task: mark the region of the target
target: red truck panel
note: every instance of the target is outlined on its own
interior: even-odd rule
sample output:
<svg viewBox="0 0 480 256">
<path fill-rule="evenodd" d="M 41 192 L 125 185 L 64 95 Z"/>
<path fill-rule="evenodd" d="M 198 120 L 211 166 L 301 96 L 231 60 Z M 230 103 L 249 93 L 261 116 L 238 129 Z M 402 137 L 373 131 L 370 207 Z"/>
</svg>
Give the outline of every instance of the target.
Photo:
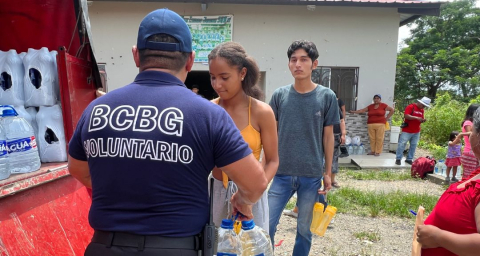
<svg viewBox="0 0 480 256">
<path fill-rule="evenodd" d="M 69 53 L 75 55 L 80 46 L 80 37 L 76 27 L 76 11 L 79 1 L 57 0 L 0 0 L 0 33 L 1 37 L 0 44 L 0 50 L 7 51 L 14 48 L 18 53 L 25 52 L 30 48 L 39 49 L 46 46 L 49 50 L 56 50 L 61 46 L 70 46 Z"/>
<path fill-rule="evenodd" d="M 1 208 L 0 213 L 0 255 L 5 256 L 50 255 L 82 255 L 94 232 L 88 224 L 88 212 L 91 203 L 91 199 L 85 187 L 71 176 L 67 175 L 62 178 L 29 189 L 11 196 L 0 199 Z M 52 175 L 61 171 L 46 173 L 45 176 Z"/>
<path fill-rule="evenodd" d="M 90 62 L 77 58 L 66 53 L 65 48 L 61 47 L 57 56 L 57 65 L 59 76 L 59 80 L 64 121 L 65 135 L 68 142 L 71 139 L 77 123 L 81 115 L 90 102 L 94 100 L 96 96 L 95 94 L 96 86 L 94 82 L 92 66 Z"/>
</svg>

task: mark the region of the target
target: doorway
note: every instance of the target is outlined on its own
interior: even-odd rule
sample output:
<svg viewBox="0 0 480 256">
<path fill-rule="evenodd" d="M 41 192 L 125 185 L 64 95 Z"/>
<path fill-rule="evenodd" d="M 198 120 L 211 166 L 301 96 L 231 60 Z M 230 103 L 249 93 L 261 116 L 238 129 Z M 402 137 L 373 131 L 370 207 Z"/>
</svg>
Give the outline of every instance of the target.
<svg viewBox="0 0 480 256">
<path fill-rule="evenodd" d="M 197 85 L 199 89 L 199 94 L 203 96 L 205 98 L 209 100 L 211 100 L 217 97 L 218 97 L 216 93 L 213 89 L 210 82 L 210 76 L 208 71 L 190 71 L 184 84 L 188 87 L 186 88 L 192 89 L 193 85 Z"/>
</svg>

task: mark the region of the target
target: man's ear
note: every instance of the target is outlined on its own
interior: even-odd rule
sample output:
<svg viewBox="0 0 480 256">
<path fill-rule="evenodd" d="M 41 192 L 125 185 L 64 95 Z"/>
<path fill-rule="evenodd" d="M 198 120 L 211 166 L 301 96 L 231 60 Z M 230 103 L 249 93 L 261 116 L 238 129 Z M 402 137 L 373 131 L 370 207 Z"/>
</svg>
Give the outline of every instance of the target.
<svg viewBox="0 0 480 256">
<path fill-rule="evenodd" d="M 186 64 L 186 71 L 189 72 L 192 70 L 195 58 L 196 53 L 194 52 L 196 51 L 192 51 L 192 52 L 189 57 Z"/>
<path fill-rule="evenodd" d="M 133 58 L 135 63 L 138 68 L 140 67 L 139 52 L 136 45 L 135 45 L 133 46 L 132 47 L 132 52 Z"/>
<path fill-rule="evenodd" d="M 318 59 L 316 60 L 312 63 L 312 70 L 316 69 L 318 65 Z"/>
</svg>

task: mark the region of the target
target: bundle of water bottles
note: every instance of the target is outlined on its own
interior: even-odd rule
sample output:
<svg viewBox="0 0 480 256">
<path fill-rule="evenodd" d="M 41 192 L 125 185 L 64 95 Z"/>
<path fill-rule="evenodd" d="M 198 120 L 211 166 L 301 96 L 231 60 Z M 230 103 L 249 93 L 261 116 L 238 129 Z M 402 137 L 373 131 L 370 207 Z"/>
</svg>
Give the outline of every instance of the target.
<svg viewBox="0 0 480 256">
<path fill-rule="evenodd" d="M 31 145 L 35 145 L 35 152 L 42 162 L 63 162 L 67 160 L 66 144 L 62 112 L 60 102 L 60 94 L 56 58 L 57 52 L 48 50 L 44 47 L 38 50 L 28 48 L 28 52 L 17 54 L 16 50 L 11 50 L 6 52 L 0 51 L 0 105 L 4 106 L 8 105 L 8 108 L 3 107 L 0 111 L 1 121 L 7 143 L 5 147 L 7 154 L 15 154 L 15 146 L 11 146 L 13 141 L 19 139 L 17 133 L 13 139 L 8 127 L 14 123 L 23 123 L 24 130 L 29 130 L 24 127 L 27 123 L 32 129 Z M 35 160 L 32 158 L 23 160 L 17 164 L 28 166 L 27 162 Z M 25 121 L 17 121 L 9 123 L 4 120 L 12 120 L 16 118 L 23 118 Z M 25 167 L 26 170 L 34 171 L 40 167 L 34 169 Z"/>
<path fill-rule="evenodd" d="M 40 168 L 40 161 L 34 131 L 32 127 L 24 118 L 18 117 L 18 114 L 12 106 L 2 105 L 0 109 L 0 180 L 8 178 L 11 174 L 26 173 L 34 171 Z"/>
<path fill-rule="evenodd" d="M 446 173 L 447 167 L 444 159 L 440 159 L 442 160 L 438 160 L 434 168 L 435 175 L 436 174 L 441 175 L 445 177 L 446 177 Z M 458 166 L 457 168 L 456 177 L 457 179 L 461 179 L 462 177 L 462 166 Z M 453 176 L 453 171 L 452 174 Z"/>
<path fill-rule="evenodd" d="M 271 240 L 267 232 L 261 228 L 255 225 L 254 220 L 244 221 L 241 222 L 241 231 L 237 234 L 234 228 L 234 220 L 230 219 L 224 219 L 218 231 L 218 237 L 217 256 L 256 256 L 260 255 L 265 256 L 274 256 Z"/>
<path fill-rule="evenodd" d="M 346 136 L 345 143 L 346 148 L 347 146 L 348 154 L 351 155 L 363 155 L 365 152 L 365 148 L 363 144 L 361 141 L 360 136 L 355 136 L 352 138 L 348 136 Z"/>
</svg>

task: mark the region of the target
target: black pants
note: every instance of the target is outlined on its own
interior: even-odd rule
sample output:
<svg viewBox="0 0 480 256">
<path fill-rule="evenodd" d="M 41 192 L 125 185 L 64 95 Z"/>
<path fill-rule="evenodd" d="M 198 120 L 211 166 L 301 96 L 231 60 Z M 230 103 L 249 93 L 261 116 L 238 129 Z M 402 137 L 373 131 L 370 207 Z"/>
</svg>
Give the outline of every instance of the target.
<svg viewBox="0 0 480 256">
<path fill-rule="evenodd" d="M 84 255 L 87 256 L 137 256 L 198 256 L 198 249 L 200 244 L 198 237 L 178 238 L 171 238 L 155 236 L 142 236 L 125 233 L 115 232 L 110 232 L 97 231 L 96 230 L 91 242 L 87 247 Z"/>
</svg>

